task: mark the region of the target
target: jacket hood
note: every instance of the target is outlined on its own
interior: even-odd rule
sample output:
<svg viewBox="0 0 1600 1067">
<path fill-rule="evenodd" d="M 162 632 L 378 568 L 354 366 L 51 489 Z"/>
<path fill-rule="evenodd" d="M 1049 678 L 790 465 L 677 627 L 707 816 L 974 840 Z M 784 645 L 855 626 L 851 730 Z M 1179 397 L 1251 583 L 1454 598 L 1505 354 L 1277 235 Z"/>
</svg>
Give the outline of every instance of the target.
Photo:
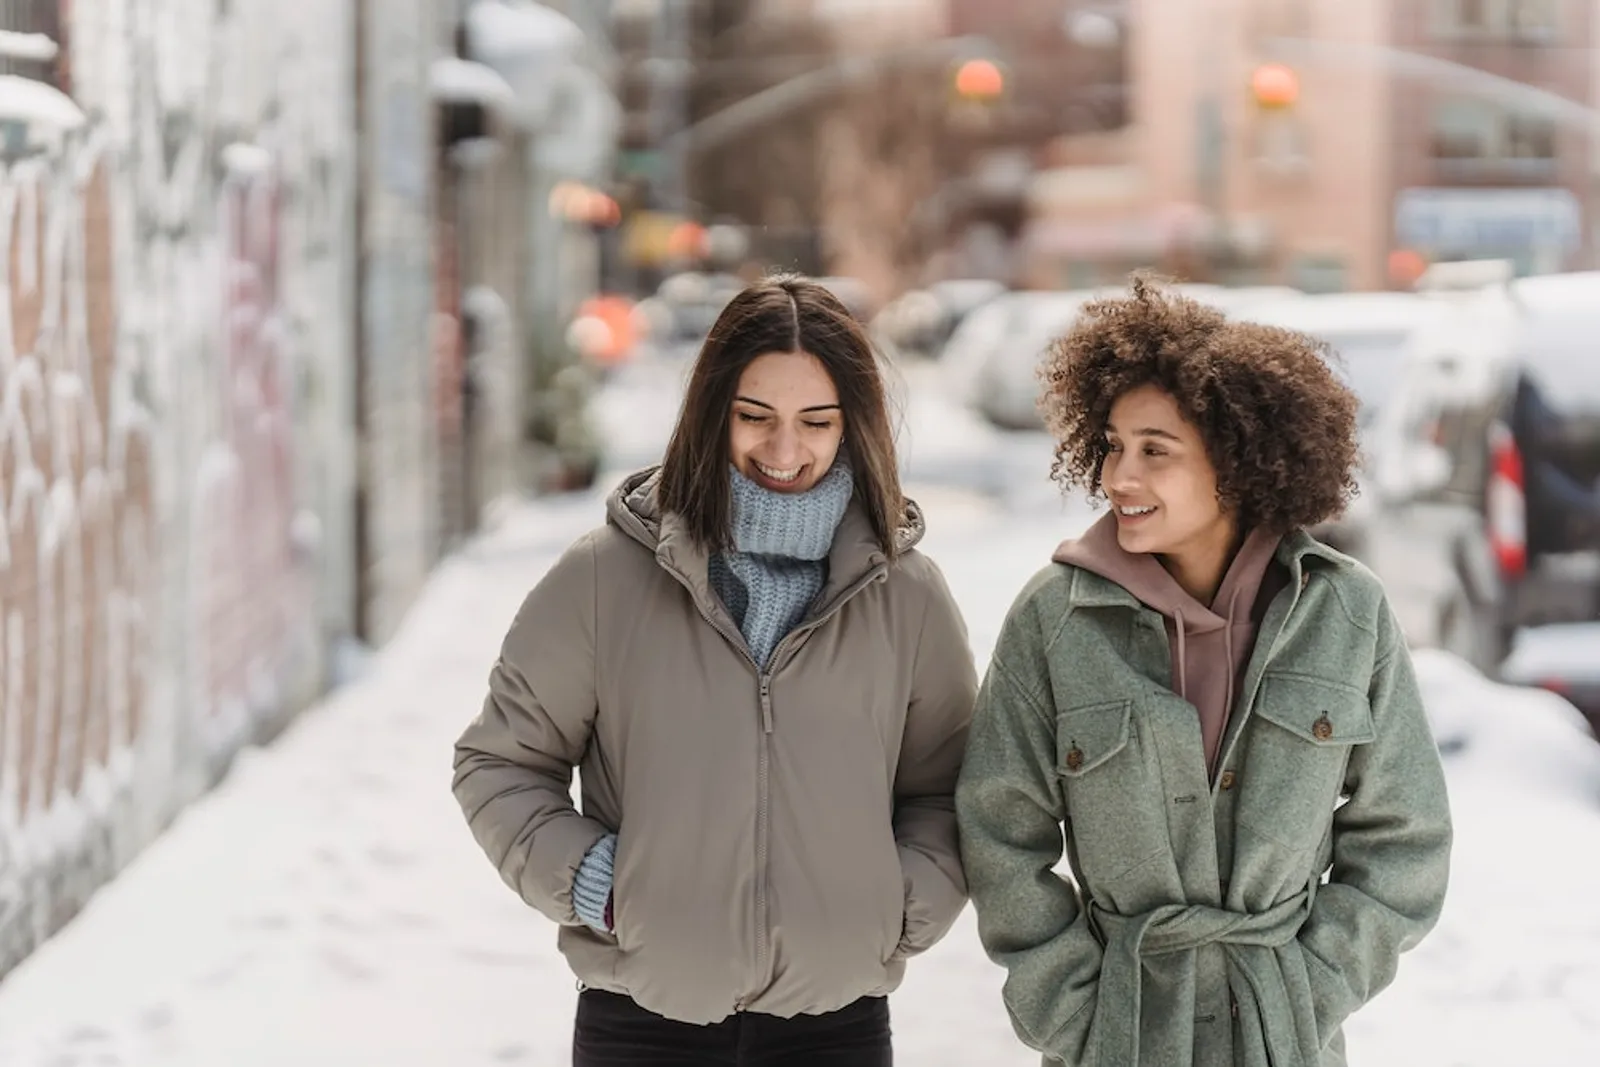
<svg viewBox="0 0 1600 1067">
<path fill-rule="evenodd" d="M 655 555 L 659 563 L 678 576 L 707 611 L 718 611 L 720 602 L 710 589 L 708 574 L 709 553 L 695 541 L 677 515 L 663 512 L 659 504 L 660 465 L 652 465 L 627 476 L 608 497 L 607 520 Z M 875 571 L 888 563 L 863 507 L 853 498 L 837 528 L 828 559 L 828 578 L 818 602 L 825 609 Z M 905 514 L 896 536 L 897 550 L 903 553 L 917 545 L 925 534 L 925 520 L 919 506 L 907 498 Z"/>
<path fill-rule="evenodd" d="M 1081 538 L 1063 541 L 1053 555 L 1054 561 L 1077 566 L 1112 581 L 1170 620 L 1181 621 L 1185 634 L 1203 634 L 1223 629 L 1230 620 L 1250 612 L 1281 538 L 1258 528 L 1250 533 L 1229 567 L 1211 605 L 1203 604 L 1183 589 L 1152 554 L 1126 552 L 1118 543 L 1115 515 L 1108 513 L 1090 527 Z"/>
</svg>

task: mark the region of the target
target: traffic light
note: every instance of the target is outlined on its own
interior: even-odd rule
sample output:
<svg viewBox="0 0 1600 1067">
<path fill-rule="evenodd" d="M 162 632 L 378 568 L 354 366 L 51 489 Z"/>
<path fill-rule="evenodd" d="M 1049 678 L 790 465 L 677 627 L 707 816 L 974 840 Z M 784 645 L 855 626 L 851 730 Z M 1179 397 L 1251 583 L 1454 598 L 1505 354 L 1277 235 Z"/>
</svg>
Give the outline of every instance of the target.
<svg viewBox="0 0 1600 1067">
<path fill-rule="evenodd" d="M 1005 77 L 998 65 L 987 59 L 975 58 L 964 61 L 956 68 L 954 76 L 954 89 L 957 96 L 966 101 L 985 103 L 998 99 L 1005 92 Z"/>
<path fill-rule="evenodd" d="M 1250 82 L 1251 94 L 1257 106 L 1263 110 L 1276 111 L 1287 110 L 1297 103 L 1300 93 L 1300 84 L 1298 75 L 1293 68 L 1281 63 L 1266 63 L 1254 68 Z"/>
</svg>

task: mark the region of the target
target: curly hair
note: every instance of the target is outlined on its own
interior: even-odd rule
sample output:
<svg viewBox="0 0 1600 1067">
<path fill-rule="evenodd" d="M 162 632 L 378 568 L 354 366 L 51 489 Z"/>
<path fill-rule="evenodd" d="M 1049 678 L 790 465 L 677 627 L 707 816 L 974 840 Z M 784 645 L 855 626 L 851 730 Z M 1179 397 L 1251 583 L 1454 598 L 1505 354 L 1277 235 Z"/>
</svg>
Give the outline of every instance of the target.
<svg viewBox="0 0 1600 1067">
<path fill-rule="evenodd" d="M 1221 312 L 1168 289 L 1149 277 L 1137 276 L 1128 295 L 1086 303 L 1073 327 L 1052 345 L 1039 371 L 1045 386 L 1039 409 L 1057 442 L 1051 476 L 1066 489 L 1081 485 L 1095 499 L 1103 496 L 1101 477 L 1108 448 L 1106 430 L 1113 404 L 1127 391 L 1151 383 L 1173 397 L 1184 419 L 1197 429 L 1216 474 L 1220 505 L 1238 516 L 1242 525 L 1281 531 L 1314 525 L 1340 516 L 1356 491 L 1358 400 L 1330 366 L 1335 357 L 1326 344 L 1294 331 L 1226 318 Z"/>
</svg>

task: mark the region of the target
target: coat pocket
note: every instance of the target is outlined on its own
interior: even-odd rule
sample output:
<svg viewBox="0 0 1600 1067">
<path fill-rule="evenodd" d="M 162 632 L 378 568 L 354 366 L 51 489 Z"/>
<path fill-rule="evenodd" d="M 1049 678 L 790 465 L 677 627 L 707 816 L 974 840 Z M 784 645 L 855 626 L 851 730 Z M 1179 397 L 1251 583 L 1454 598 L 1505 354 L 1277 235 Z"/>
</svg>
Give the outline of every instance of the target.
<svg viewBox="0 0 1600 1067">
<path fill-rule="evenodd" d="M 1247 755 L 1240 768 L 1238 819 L 1282 845 L 1298 849 L 1314 850 L 1330 830 L 1352 748 L 1374 741 L 1376 734 L 1366 693 L 1346 683 L 1298 673 L 1269 672 L 1264 678 L 1248 735 Z"/>
<path fill-rule="evenodd" d="M 1160 782 L 1152 782 L 1149 770 L 1139 755 L 1131 700 L 1118 700 L 1070 708 L 1058 715 L 1056 768 L 1063 785 L 1067 811 L 1066 844 L 1075 869 L 1080 870 L 1086 891 L 1110 890 L 1121 877 L 1170 850 Z"/>
<path fill-rule="evenodd" d="M 1376 736 L 1369 703 L 1365 693 L 1346 684 L 1305 675 L 1269 672 L 1264 678 L 1256 715 L 1312 744 L 1327 747 L 1340 747 L 1371 742 Z"/>
<path fill-rule="evenodd" d="M 1121 752 L 1128 744 L 1132 705 L 1130 700 L 1099 703 L 1068 709 L 1060 714 L 1057 721 L 1057 769 L 1062 776 L 1071 779 L 1079 778 L 1099 768 Z"/>
</svg>

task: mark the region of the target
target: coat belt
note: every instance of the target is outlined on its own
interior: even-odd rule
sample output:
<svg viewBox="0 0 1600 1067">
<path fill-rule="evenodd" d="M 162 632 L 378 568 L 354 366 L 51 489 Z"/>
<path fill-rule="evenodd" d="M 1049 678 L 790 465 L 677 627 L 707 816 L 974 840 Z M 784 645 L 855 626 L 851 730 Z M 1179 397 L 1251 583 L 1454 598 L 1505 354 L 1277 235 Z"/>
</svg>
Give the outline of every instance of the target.
<svg viewBox="0 0 1600 1067">
<path fill-rule="evenodd" d="M 1123 916 L 1089 902 L 1089 917 L 1105 948 L 1097 994 L 1095 1026 L 1100 1063 L 1110 1067 L 1135 1067 L 1139 1062 L 1142 959 L 1193 951 L 1209 944 L 1221 945 L 1227 958 L 1229 983 L 1237 1008 L 1245 1045 L 1237 1062 L 1264 1067 L 1316 1067 L 1320 1056 L 1315 1020 L 1310 1010 L 1310 989 L 1296 938 L 1310 910 L 1310 893 L 1305 890 L 1260 913 L 1242 913 L 1201 905 L 1165 905 L 1134 916 Z"/>
</svg>

